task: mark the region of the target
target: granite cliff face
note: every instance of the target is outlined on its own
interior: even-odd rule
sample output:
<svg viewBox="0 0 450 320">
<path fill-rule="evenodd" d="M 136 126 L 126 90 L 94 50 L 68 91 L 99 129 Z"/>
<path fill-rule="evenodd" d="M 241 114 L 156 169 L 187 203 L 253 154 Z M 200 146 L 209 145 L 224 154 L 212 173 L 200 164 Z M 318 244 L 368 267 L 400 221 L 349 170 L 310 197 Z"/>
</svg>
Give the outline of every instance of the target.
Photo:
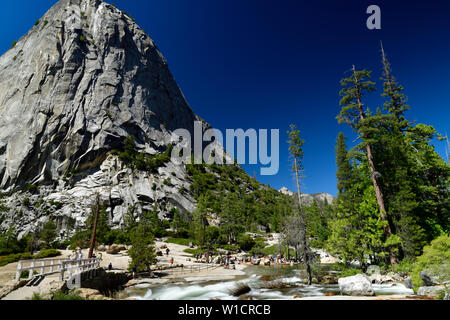
<svg viewBox="0 0 450 320">
<path fill-rule="evenodd" d="M 149 36 L 135 24 L 131 18 L 111 5 L 96 0 L 61 0 L 45 14 L 43 18 L 0 59 L 0 190 L 15 191 L 30 183 L 54 185 L 68 169 L 85 170 L 96 167 L 105 160 L 105 151 L 118 147 L 126 135 L 133 134 L 141 147 L 150 153 L 161 152 L 170 141 L 169 131 L 178 128 L 193 130 L 193 123 L 197 119 L 174 80 L 163 57 Z"/>
<path fill-rule="evenodd" d="M 110 150 L 120 147 L 126 135 L 133 135 L 140 150 L 149 154 L 162 153 L 171 141 L 171 130 L 183 128 L 193 132 L 194 121 L 200 121 L 191 109 L 169 70 L 167 63 L 152 40 L 128 15 L 109 4 L 96 0 L 59 0 L 18 43 L 0 58 L 0 192 L 9 196 L 3 196 L 0 225 L 4 229 L 13 224 L 22 234 L 33 230 L 50 217 L 58 221 L 61 231 L 69 218 L 75 219 L 78 226 L 83 224 L 97 193 L 110 204 L 109 213 L 113 224 L 120 224 L 123 214 L 133 205 L 138 212 L 150 207 L 157 201 L 163 216 L 174 206 L 185 212 L 195 209 L 195 201 L 190 195 L 181 193 L 179 189 L 190 187 L 185 177 L 185 169 L 169 163 L 159 169 L 158 174 L 135 172 L 125 167 L 116 156 L 109 154 Z M 32 194 L 25 191 L 28 185 L 38 185 L 38 190 Z M 163 185 L 163 180 L 169 177 L 172 183 Z"/>
<path fill-rule="evenodd" d="M 20 236 L 36 230 L 49 220 L 56 221 L 60 239 L 70 236 L 77 227 L 83 227 L 98 194 L 106 208 L 111 227 L 121 226 L 125 213 L 132 212 L 138 218 L 143 211 L 157 209 L 160 219 L 171 219 L 174 208 L 181 212 L 194 212 L 196 201 L 190 189 L 192 181 L 185 166 L 166 161 L 154 170 L 143 171 L 127 167 L 112 150 L 121 148 L 126 137 L 133 135 L 140 153 L 156 155 L 166 151 L 169 145 L 178 143 L 172 132 L 178 128 L 187 129 L 193 138 L 194 121 L 201 121 L 203 131 L 210 126 L 194 114 L 170 72 L 166 61 L 148 35 L 136 25 L 133 19 L 113 6 L 98 0 L 60 0 L 36 23 L 34 27 L 0 58 L 0 233 L 13 226 Z M 249 186 L 248 178 L 230 182 L 243 190 L 252 192 L 265 186 Z M 218 224 L 219 220 L 213 212 L 211 224 Z M 212 172 L 219 180 L 221 175 Z"/>
</svg>

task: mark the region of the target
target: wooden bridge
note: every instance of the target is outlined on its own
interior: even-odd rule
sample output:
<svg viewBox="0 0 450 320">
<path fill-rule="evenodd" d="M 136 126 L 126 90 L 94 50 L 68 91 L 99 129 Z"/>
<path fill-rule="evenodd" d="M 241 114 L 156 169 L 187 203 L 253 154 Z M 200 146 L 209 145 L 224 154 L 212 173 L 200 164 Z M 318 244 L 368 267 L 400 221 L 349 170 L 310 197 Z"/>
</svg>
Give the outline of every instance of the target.
<svg viewBox="0 0 450 320">
<path fill-rule="evenodd" d="M 100 266 L 100 258 L 92 258 L 90 259 L 73 260 L 65 259 L 52 259 L 30 260 L 22 260 L 18 262 L 15 280 L 19 281 L 21 277 L 22 271 L 28 271 L 28 280 L 43 279 L 45 276 L 59 274 L 59 280 L 64 281 L 69 279 L 75 275 L 80 274 L 88 274 L 89 278 L 95 276 L 96 271 Z"/>
</svg>

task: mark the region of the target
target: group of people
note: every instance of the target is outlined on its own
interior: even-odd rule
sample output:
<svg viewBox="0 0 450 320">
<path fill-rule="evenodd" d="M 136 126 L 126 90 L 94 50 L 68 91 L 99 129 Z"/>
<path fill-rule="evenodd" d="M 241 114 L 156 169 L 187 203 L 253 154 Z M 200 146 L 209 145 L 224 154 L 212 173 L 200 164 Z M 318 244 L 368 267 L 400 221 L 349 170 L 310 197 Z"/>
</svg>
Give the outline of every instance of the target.
<svg viewBox="0 0 450 320">
<path fill-rule="evenodd" d="M 83 258 L 83 254 L 81 249 L 77 249 L 79 250 L 74 250 L 70 256 L 70 258 L 69 256 L 70 261 L 82 260 Z"/>
<path fill-rule="evenodd" d="M 236 263 L 239 263 L 239 259 L 236 258 L 238 257 L 232 257 L 229 255 L 227 255 L 224 260 L 225 264 L 225 269 L 230 269 L 230 265 L 232 265 L 231 269 L 232 267 L 233 271 L 236 267 L 235 266 Z"/>
<path fill-rule="evenodd" d="M 206 263 L 211 263 L 211 256 L 209 252 L 205 252 L 207 253 L 198 253 L 196 254 L 196 258 L 197 262 L 204 259 Z"/>
</svg>

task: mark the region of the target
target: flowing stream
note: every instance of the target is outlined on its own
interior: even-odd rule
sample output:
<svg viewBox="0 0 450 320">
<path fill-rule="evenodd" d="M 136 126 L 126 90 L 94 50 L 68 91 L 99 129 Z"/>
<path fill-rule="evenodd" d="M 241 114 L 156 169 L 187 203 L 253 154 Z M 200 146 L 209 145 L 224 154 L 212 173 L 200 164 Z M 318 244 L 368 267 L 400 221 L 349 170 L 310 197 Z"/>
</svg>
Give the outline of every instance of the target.
<svg viewBox="0 0 450 320">
<path fill-rule="evenodd" d="M 303 284 L 302 269 L 283 267 L 285 268 L 274 267 L 270 268 L 264 267 L 249 267 L 245 269 L 246 275 L 240 276 L 233 280 L 215 281 L 190 281 L 192 282 L 181 281 L 173 283 L 149 285 L 140 285 L 126 289 L 122 294 L 122 297 L 127 297 L 139 300 L 209 300 L 213 299 L 228 300 L 246 299 L 250 297 L 257 300 L 284 299 L 293 299 L 301 297 L 321 296 L 328 295 L 339 294 L 339 286 L 336 284 L 314 284 L 310 286 Z M 391 284 L 373 285 L 376 295 L 410 295 L 414 292 L 400 283 Z"/>
</svg>

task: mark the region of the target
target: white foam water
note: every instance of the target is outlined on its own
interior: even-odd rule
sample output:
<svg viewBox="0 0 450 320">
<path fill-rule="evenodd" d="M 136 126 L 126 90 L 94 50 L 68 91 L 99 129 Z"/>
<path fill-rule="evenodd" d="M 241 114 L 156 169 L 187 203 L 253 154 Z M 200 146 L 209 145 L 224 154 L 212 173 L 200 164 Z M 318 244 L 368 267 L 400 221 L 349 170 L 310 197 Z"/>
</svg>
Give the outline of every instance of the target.
<svg viewBox="0 0 450 320">
<path fill-rule="evenodd" d="M 329 291 L 339 292 L 339 285 L 321 285 L 315 284 L 308 286 L 302 285 L 302 279 L 295 274 L 291 277 L 287 276 L 278 279 L 278 281 L 297 286 L 292 288 L 278 289 L 274 289 L 260 288 L 261 280 L 261 276 L 253 274 L 246 279 L 238 281 L 225 281 L 217 283 L 203 282 L 184 284 L 179 283 L 175 284 L 155 286 L 147 290 L 145 294 L 141 295 L 135 294 L 129 298 L 140 300 L 209 300 L 213 299 L 228 300 L 236 300 L 239 298 L 232 295 L 232 291 L 242 284 L 246 284 L 250 287 L 250 291 L 244 296 L 250 296 L 256 299 L 266 300 L 283 299 L 293 299 L 300 294 L 302 297 L 323 296 Z M 413 290 L 406 288 L 403 284 L 398 283 L 394 284 L 373 285 L 374 290 L 377 295 L 413 295 Z"/>
</svg>

